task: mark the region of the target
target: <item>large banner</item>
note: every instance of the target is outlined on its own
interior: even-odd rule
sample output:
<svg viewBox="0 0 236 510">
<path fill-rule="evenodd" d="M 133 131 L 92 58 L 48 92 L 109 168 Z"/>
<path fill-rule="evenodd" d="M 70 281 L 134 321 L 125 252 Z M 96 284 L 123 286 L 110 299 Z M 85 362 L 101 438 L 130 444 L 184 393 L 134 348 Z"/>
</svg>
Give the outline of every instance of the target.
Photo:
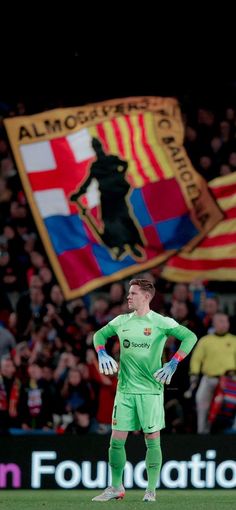
<svg viewBox="0 0 236 510">
<path fill-rule="evenodd" d="M 171 258 L 166 265 L 162 274 L 165 278 L 178 282 L 190 282 L 196 280 L 223 280 L 236 281 L 236 172 L 224 177 L 220 177 L 213 180 L 209 183 L 209 188 L 221 209 L 224 213 L 224 218 L 200 243 L 191 253 L 181 253 Z"/>
<path fill-rule="evenodd" d="M 1 440 L 0 455 L 0 489 L 96 489 L 101 490 L 111 484 L 111 479 L 108 461 L 109 436 L 90 435 L 84 436 L 68 436 L 56 436 L 8 437 Z M 236 455 L 235 436 L 225 435 L 206 436 L 188 435 L 162 435 L 163 462 L 160 477 L 157 486 L 163 489 L 236 489 Z M 126 444 L 127 458 L 124 474 L 124 486 L 129 489 L 137 488 L 144 489 L 147 485 L 145 462 L 145 447 L 143 437 L 130 435 Z"/>
<path fill-rule="evenodd" d="M 82 295 L 98 287 L 161 263 L 181 249 L 188 252 L 222 219 L 222 213 L 203 178 L 195 172 L 183 147 L 183 124 L 178 103 L 173 98 L 143 97 L 109 101 L 78 108 L 54 110 L 31 116 L 12 118 L 5 121 L 8 135 L 26 194 L 40 234 L 57 278 L 67 299 Z"/>
</svg>

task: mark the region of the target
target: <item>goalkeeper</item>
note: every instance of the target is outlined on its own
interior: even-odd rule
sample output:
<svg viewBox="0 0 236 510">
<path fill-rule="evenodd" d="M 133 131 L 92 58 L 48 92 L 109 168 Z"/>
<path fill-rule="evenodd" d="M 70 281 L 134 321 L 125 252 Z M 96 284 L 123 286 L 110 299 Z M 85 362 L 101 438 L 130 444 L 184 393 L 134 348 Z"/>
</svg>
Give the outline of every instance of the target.
<svg viewBox="0 0 236 510">
<path fill-rule="evenodd" d="M 120 341 L 120 362 L 117 391 L 113 408 L 112 423 L 112 433 L 109 451 L 109 462 L 112 474 L 112 486 L 107 488 L 101 495 L 95 497 L 92 501 L 108 501 L 114 499 L 122 499 L 126 493 L 122 483 L 123 471 L 126 463 L 125 442 L 129 431 L 143 430 L 146 446 L 146 465 L 148 484 L 143 501 L 155 501 L 155 490 L 162 463 L 162 456 L 160 442 L 160 430 L 165 427 L 164 414 L 163 392 L 164 384 L 169 384 L 179 362 L 189 354 L 197 340 L 196 335 L 185 327 L 180 325 L 174 320 L 156 313 L 150 309 L 150 303 L 155 293 L 155 288 L 149 280 L 143 279 L 134 279 L 129 282 L 128 306 L 132 313 L 118 316 L 94 334 L 94 345 L 98 355 L 99 367 L 100 372 L 107 375 L 117 372 L 118 366 L 115 360 L 105 352 L 106 339 L 117 334 Z M 166 340 L 169 335 L 176 337 L 181 343 L 181 347 L 175 354 L 170 361 L 162 366 L 161 359 Z"/>
</svg>

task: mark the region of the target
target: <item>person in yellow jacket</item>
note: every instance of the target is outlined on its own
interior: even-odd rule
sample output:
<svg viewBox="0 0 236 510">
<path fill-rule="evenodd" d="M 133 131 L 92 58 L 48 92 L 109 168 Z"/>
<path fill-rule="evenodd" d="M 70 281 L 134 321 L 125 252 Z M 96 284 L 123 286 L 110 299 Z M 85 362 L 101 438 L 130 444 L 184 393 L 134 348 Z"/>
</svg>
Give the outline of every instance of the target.
<svg viewBox="0 0 236 510">
<path fill-rule="evenodd" d="M 236 336 L 229 333 L 230 324 L 228 316 L 223 313 L 219 312 L 214 315 L 213 321 L 214 333 L 202 337 L 196 345 L 190 361 L 190 372 L 191 390 L 197 387 L 201 374 L 202 376 L 200 383 L 196 393 L 197 425 L 197 432 L 200 434 L 206 434 L 210 432 L 210 424 L 208 420 L 208 415 L 212 399 L 220 376 L 225 374 L 229 370 L 236 370 Z M 185 397 L 189 396 L 187 391 Z"/>
</svg>

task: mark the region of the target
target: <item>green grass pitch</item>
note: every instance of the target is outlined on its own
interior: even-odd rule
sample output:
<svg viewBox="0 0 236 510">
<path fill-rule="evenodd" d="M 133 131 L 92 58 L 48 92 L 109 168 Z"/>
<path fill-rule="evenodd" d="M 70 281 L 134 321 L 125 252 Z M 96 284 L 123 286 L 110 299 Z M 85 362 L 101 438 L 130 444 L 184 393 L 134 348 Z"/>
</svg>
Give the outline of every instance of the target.
<svg viewBox="0 0 236 510">
<path fill-rule="evenodd" d="M 28 490 L 10 491 L 0 490 L 0 510 L 89 510 L 96 507 L 100 510 L 107 509 L 134 510 L 145 507 L 149 505 L 160 510 L 233 510 L 236 506 L 236 493 L 232 490 L 182 490 L 163 490 L 158 492 L 156 502 L 144 503 L 142 499 L 144 492 L 143 490 L 127 490 L 125 498 L 120 501 L 113 501 L 104 503 L 91 501 L 91 498 L 103 491 L 95 490 L 80 490 L 65 491 L 57 490 Z"/>
</svg>

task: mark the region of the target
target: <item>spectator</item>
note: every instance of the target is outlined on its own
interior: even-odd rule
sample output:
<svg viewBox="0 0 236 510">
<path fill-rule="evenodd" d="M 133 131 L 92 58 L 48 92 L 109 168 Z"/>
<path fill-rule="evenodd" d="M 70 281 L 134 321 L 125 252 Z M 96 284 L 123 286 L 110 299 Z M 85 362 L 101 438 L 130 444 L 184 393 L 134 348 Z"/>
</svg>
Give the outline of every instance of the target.
<svg viewBox="0 0 236 510">
<path fill-rule="evenodd" d="M 233 432 L 233 428 L 236 415 L 236 370 L 229 370 L 222 376 L 220 378 L 213 397 L 209 413 L 208 420 L 211 426 L 211 432 Z"/>
<path fill-rule="evenodd" d="M 87 385 L 82 380 L 80 371 L 78 367 L 73 367 L 75 368 L 70 368 L 61 391 L 61 394 L 64 400 L 65 404 L 65 411 L 68 413 L 73 413 L 79 407 L 89 402 L 89 391 Z"/>
<path fill-rule="evenodd" d="M 15 424 L 14 421 L 17 415 L 16 407 L 18 403 L 19 394 L 20 382 L 15 376 L 16 370 L 11 358 L 7 357 L 0 358 L 0 434 L 8 434 L 9 428 Z"/>
<path fill-rule="evenodd" d="M 199 376 L 203 374 L 196 394 L 197 418 L 197 432 L 201 434 L 209 433 L 210 429 L 210 425 L 208 421 L 208 415 L 215 389 L 219 381 L 220 376 L 224 375 L 229 370 L 236 370 L 236 336 L 231 335 L 229 332 L 230 323 L 227 315 L 219 312 L 214 315 L 213 321 L 214 333 L 201 338 L 195 348 L 190 361 L 191 384 L 196 386 L 199 380 Z"/>
<path fill-rule="evenodd" d="M 192 301 L 191 300 L 191 294 L 189 290 L 188 284 L 178 283 L 174 285 L 174 287 L 173 292 L 171 298 L 171 302 L 167 304 L 167 313 L 171 313 L 170 312 L 171 307 L 175 301 L 180 302 L 185 302 L 187 306 L 190 315 L 195 315 L 195 307 Z"/>
<path fill-rule="evenodd" d="M 61 326 L 65 326 L 68 325 L 71 320 L 71 316 L 66 305 L 62 292 L 59 286 L 59 285 L 54 284 L 52 288 L 50 294 L 50 300 L 52 305 L 53 305 L 55 312 L 55 314 L 59 317 L 62 322 Z M 58 318 L 57 321 L 58 323 Z"/>
<path fill-rule="evenodd" d="M 215 296 L 211 296 L 213 297 L 207 297 L 203 305 L 202 321 L 205 329 L 205 332 L 208 333 L 212 332 L 213 324 L 213 319 L 215 315 L 219 310 L 219 301 L 217 297 Z"/>
<path fill-rule="evenodd" d="M 86 406 L 87 405 L 84 405 L 77 408 L 73 413 L 73 420 L 71 423 L 67 425 L 65 429 L 65 433 L 80 435 L 86 434 L 89 432 L 91 423 L 90 417 L 89 410 Z"/>
<path fill-rule="evenodd" d="M 21 295 L 16 307 L 17 319 L 17 333 L 19 339 L 29 338 L 32 324 L 35 322 L 42 323 L 43 318 L 47 311 L 45 304 L 45 297 L 42 290 L 42 283 L 39 277 L 35 277 L 37 276 L 31 278 L 29 290 Z"/>
<path fill-rule="evenodd" d="M 21 389 L 19 404 L 19 414 L 21 421 L 21 428 L 26 431 L 33 429 L 40 429 L 47 430 L 51 429 L 53 424 L 52 411 L 52 401 L 50 392 L 44 379 L 43 380 L 42 369 L 36 362 L 28 366 L 28 381 Z"/>
<path fill-rule="evenodd" d="M 10 355 L 13 348 L 15 347 L 16 343 L 14 336 L 13 336 L 7 328 L 3 327 L 3 325 L 0 325 L 0 361 L 3 357 L 4 356 L 8 356 Z"/>
<path fill-rule="evenodd" d="M 95 319 L 97 324 L 100 326 L 102 326 L 106 324 L 112 318 L 109 309 L 109 299 L 102 296 L 98 296 L 95 300 L 92 307 L 92 313 Z"/>
<path fill-rule="evenodd" d="M 117 383 L 117 376 L 106 376 L 100 373 L 98 368 L 98 364 L 97 357 L 94 350 L 90 349 L 87 353 L 87 360 L 90 371 L 90 375 L 91 379 L 95 381 L 98 385 L 99 389 L 98 394 L 98 405 L 96 415 L 96 420 L 91 431 L 101 434 L 106 434 L 111 432 L 111 428 L 112 414 L 114 399 L 116 391 Z"/>
</svg>

